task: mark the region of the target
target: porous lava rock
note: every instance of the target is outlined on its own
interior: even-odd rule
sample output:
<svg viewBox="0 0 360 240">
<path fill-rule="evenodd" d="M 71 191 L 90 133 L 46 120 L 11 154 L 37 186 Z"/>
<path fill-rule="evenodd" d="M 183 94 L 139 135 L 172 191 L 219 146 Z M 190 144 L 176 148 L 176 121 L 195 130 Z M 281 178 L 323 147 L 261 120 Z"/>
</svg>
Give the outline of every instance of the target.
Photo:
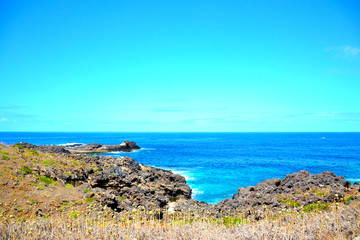
<svg viewBox="0 0 360 240">
<path fill-rule="evenodd" d="M 307 171 L 303 170 L 302 171 L 287 175 L 284 179 L 274 178 L 262 181 L 255 186 L 241 187 L 239 188 L 237 193 L 233 195 L 232 199 L 226 199 L 215 205 L 215 209 L 221 210 L 240 209 L 253 209 L 262 206 L 266 206 L 271 209 L 279 209 L 289 207 L 293 207 L 304 206 L 320 202 L 323 203 L 338 201 L 350 192 L 353 191 L 357 191 L 357 184 L 352 185 L 349 181 L 345 181 L 343 176 L 337 176 L 332 172 L 328 171 L 317 174 L 311 174 Z"/>
</svg>

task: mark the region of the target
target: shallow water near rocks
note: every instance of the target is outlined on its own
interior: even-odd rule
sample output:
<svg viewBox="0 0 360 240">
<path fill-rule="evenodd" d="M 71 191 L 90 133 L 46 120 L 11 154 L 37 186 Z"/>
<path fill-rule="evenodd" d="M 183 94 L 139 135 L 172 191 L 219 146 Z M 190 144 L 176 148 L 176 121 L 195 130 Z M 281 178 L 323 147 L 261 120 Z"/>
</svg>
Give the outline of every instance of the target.
<svg viewBox="0 0 360 240">
<path fill-rule="evenodd" d="M 116 157 L 123 156 L 130 156 L 140 163 L 170 170 L 184 176 L 193 190 L 193 198 L 210 203 L 216 203 L 224 199 L 229 198 L 236 193 L 238 188 L 256 184 L 263 180 L 271 178 L 283 178 L 288 174 L 302 170 L 306 170 L 313 174 L 325 171 L 332 171 L 338 175 L 342 175 L 348 180 L 354 182 L 360 181 L 360 133 L 38 133 L 0 132 L 0 142 L 12 144 L 22 141 L 37 145 L 44 144 L 90 143 L 113 144 L 118 144 L 126 140 L 134 141 L 143 149 L 130 153 L 113 152 L 103 155 L 108 155 Z"/>
</svg>

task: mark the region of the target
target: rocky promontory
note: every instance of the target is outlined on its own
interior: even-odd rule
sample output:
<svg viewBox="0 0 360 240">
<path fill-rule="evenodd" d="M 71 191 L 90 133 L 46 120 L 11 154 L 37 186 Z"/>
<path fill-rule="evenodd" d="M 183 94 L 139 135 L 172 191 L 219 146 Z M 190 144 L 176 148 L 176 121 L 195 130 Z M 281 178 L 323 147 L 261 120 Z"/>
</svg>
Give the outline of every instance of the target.
<svg viewBox="0 0 360 240">
<path fill-rule="evenodd" d="M 141 149 L 135 142 L 126 140 L 120 144 L 112 145 L 102 145 L 98 143 L 94 143 L 84 144 L 78 143 L 63 145 L 35 145 L 27 143 L 22 142 L 17 144 L 29 149 L 35 149 L 51 153 L 66 153 L 70 154 L 71 153 L 77 154 L 84 153 L 82 154 L 99 153 L 105 153 L 117 151 L 126 152 L 130 152 Z"/>
<path fill-rule="evenodd" d="M 26 143 L 13 144 L 13 148 L 18 149 L 19 153 L 24 160 L 29 161 L 24 168 L 38 176 L 43 176 L 60 183 L 77 187 L 83 189 L 83 197 L 96 199 L 96 201 L 117 211 L 128 210 L 138 206 L 153 206 L 158 208 L 162 208 L 171 202 L 180 199 L 191 199 L 191 189 L 186 183 L 185 178 L 168 170 L 164 170 L 146 165 L 140 164 L 131 158 L 127 157 L 114 158 L 110 156 L 80 154 L 71 154 L 75 152 L 79 153 L 80 149 L 85 152 L 93 152 L 121 150 L 127 151 L 140 148 L 133 142 L 126 141 L 118 145 L 111 145 L 89 144 L 82 146 L 77 146 L 69 148 L 65 148 L 61 146 L 43 145 L 38 146 Z M 50 156 L 45 153 L 50 153 Z"/>
<path fill-rule="evenodd" d="M 141 149 L 135 142 L 126 140 L 123 143 L 114 145 L 102 145 L 98 143 L 82 144 L 74 144 L 65 146 L 65 149 L 71 152 L 72 153 L 104 153 L 116 151 L 127 152 L 132 152 L 132 151 Z"/>
</svg>

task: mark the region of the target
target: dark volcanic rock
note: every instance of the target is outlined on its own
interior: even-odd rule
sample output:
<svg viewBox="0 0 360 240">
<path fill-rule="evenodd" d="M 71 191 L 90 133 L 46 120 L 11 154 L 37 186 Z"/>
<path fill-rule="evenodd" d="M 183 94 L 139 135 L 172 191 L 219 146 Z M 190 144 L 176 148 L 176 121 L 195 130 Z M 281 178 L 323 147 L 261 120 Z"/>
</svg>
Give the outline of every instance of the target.
<svg viewBox="0 0 360 240">
<path fill-rule="evenodd" d="M 27 143 L 21 142 L 14 145 L 20 145 L 24 148 L 29 149 L 33 149 L 45 152 L 52 153 L 58 153 L 56 154 L 62 153 L 69 154 L 71 153 L 62 146 L 52 145 L 35 145 Z"/>
<path fill-rule="evenodd" d="M 127 157 L 116 158 L 102 155 L 94 156 L 83 154 L 72 154 L 62 147 L 47 145 L 38 146 L 26 143 L 20 143 L 24 148 L 40 150 L 44 152 L 59 153 L 66 153 L 63 157 L 68 158 L 72 162 L 77 161 L 85 166 L 91 166 L 91 168 L 82 167 L 70 170 L 53 167 L 48 167 L 42 166 L 32 169 L 36 174 L 46 176 L 66 184 L 70 183 L 75 186 L 84 184 L 91 188 L 91 194 L 87 193 L 86 197 L 95 197 L 99 203 L 120 211 L 127 210 L 140 206 L 150 206 L 160 208 L 167 206 L 172 201 L 182 199 L 187 200 L 191 200 L 191 188 L 187 185 L 184 177 L 167 170 L 160 169 L 140 164 L 131 158 Z M 82 145 L 83 149 L 88 149 L 127 150 L 140 148 L 134 143 L 126 141 L 118 145 L 108 145 L 92 144 Z"/>
<path fill-rule="evenodd" d="M 140 147 L 135 144 L 137 143 L 133 142 L 130 142 L 127 140 L 122 143 L 117 145 L 104 145 L 99 148 L 98 147 L 98 151 L 117 151 L 130 152 L 137 149 L 140 149 Z"/>
<path fill-rule="evenodd" d="M 46 152 L 53 153 L 64 153 L 68 154 L 73 153 L 103 153 L 115 151 L 130 152 L 134 150 L 140 149 L 140 147 L 134 142 L 130 142 L 127 140 L 123 142 L 123 143 L 115 145 L 102 145 L 98 143 L 82 144 L 74 144 L 66 146 L 50 145 L 41 145 L 37 146 L 32 144 L 22 142 L 15 145 L 20 145 L 24 148 L 30 149 L 34 149 Z"/>
<path fill-rule="evenodd" d="M 97 143 L 93 143 L 81 145 L 72 145 L 65 148 L 68 150 L 74 153 L 103 153 L 115 151 L 132 152 L 133 150 L 140 149 L 140 147 L 134 142 L 130 142 L 127 140 L 123 142 L 123 143 L 115 145 L 102 145 Z"/>
<path fill-rule="evenodd" d="M 124 199 L 130 200 L 134 206 L 147 206 L 153 204 L 159 207 L 165 207 L 171 200 L 176 198 L 181 199 L 191 199 L 191 189 L 186 183 L 185 178 L 170 171 L 167 171 L 139 164 L 131 158 L 126 157 L 122 158 L 102 157 L 101 161 L 113 166 L 108 171 L 101 171 L 96 174 L 91 175 L 90 180 L 91 187 L 99 189 L 105 189 L 117 196 Z"/>
<path fill-rule="evenodd" d="M 287 175 L 284 179 L 275 179 L 275 178 L 263 181 L 256 185 L 257 186 L 240 187 L 237 194 L 233 195 L 233 199 L 226 199 L 215 205 L 215 208 L 219 210 L 242 209 L 252 209 L 263 206 L 268 206 L 273 209 L 282 208 L 286 208 L 320 202 L 329 202 L 336 201 L 347 193 L 353 187 L 350 182 L 344 180 L 344 176 L 337 176 L 332 172 L 325 172 L 313 175 L 304 170 L 299 172 Z"/>
<path fill-rule="evenodd" d="M 63 147 L 62 146 L 50 145 L 40 145 L 37 147 L 37 151 L 38 150 L 51 153 L 63 153 L 70 154 L 70 152 Z"/>
<path fill-rule="evenodd" d="M 82 169 L 77 169 L 72 171 L 69 175 L 58 169 L 52 167 L 48 167 L 44 169 L 39 169 L 39 175 L 42 175 L 42 173 L 46 176 L 55 180 L 58 180 L 66 184 L 68 183 L 74 185 L 72 186 L 77 186 L 87 182 L 89 176 L 86 170 Z"/>
<path fill-rule="evenodd" d="M 37 146 L 29 143 L 21 142 L 14 145 L 20 145 L 24 148 L 29 149 L 36 149 Z"/>
<path fill-rule="evenodd" d="M 92 151 L 97 149 L 101 147 L 103 145 L 96 143 L 89 143 L 91 144 L 80 145 L 74 146 L 69 149 L 77 150 L 75 149 L 86 151 Z"/>
</svg>

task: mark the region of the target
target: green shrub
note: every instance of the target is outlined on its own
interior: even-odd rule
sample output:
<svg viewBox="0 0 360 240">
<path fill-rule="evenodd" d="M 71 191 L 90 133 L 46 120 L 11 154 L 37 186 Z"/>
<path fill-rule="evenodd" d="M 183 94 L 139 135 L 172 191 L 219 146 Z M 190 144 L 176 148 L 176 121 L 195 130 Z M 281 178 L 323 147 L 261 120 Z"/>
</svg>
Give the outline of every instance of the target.
<svg viewBox="0 0 360 240">
<path fill-rule="evenodd" d="M 4 155 L 8 155 L 10 153 L 8 151 L 2 150 L 0 152 Z"/>
<path fill-rule="evenodd" d="M 239 224 L 244 224 L 250 222 L 247 220 L 242 218 L 232 217 L 224 217 L 222 220 L 224 225 L 227 226 L 231 226 Z"/>
<path fill-rule="evenodd" d="M 330 193 L 331 192 L 319 192 L 314 194 L 318 195 L 317 196 L 321 197 L 326 195 Z"/>
<path fill-rule="evenodd" d="M 88 198 L 84 201 L 88 203 L 92 203 L 95 199 L 95 197 L 90 197 L 92 198 Z"/>
<path fill-rule="evenodd" d="M 9 156 L 5 155 L 2 155 L 2 160 L 9 160 Z"/>
<path fill-rule="evenodd" d="M 29 151 L 35 155 L 39 155 L 39 154 L 36 150 L 33 149 Z"/>
<path fill-rule="evenodd" d="M 83 193 L 87 193 L 91 191 L 91 189 L 89 188 L 87 188 L 83 190 Z"/>
<path fill-rule="evenodd" d="M 74 188 L 75 187 L 71 184 L 66 184 L 65 188 L 70 190 Z"/>
<path fill-rule="evenodd" d="M 20 169 L 26 174 L 31 174 L 32 172 L 32 170 L 26 166 L 24 166 Z"/>
<path fill-rule="evenodd" d="M 320 204 L 322 203 L 318 203 L 316 204 L 312 204 L 305 206 L 304 205 L 303 211 L 308 213 L 314 211 L 320 211 L 324 210 L 329 209 L 329 205 L 328 203 Z"/>
<path fill-rule="evenodd" d="M 55 181 L 52 179 L 48 177 L 44 176 L 40 176 L 39 178 L 39 182 L 40 181 L 48 185 L 52 185 L 50 184 L 56 185 L 56 181 Z"/>
<path fill-rule="evenodd" d="M 81 212 L 77 211 L 73 211 L 71 212 L 70 212 L 67 214 L 69 217 L 76 218 L 80 216 L 81 214 Z"/>
<path fill-rule="evenodd" d="M 122 200 L 126 199 L 124 198 L 126 197 L 119 196 L 118 198 Z"/>
<path fill-rule="evenodd" d="M 45 166 L 49 166 L 53 163 L 47 160 L 43 160 L 45 161 L 42 161 L 42 164 Z"/>
<path fill-rule="evenodd" d="M 344 202 L 348 202 L 352 200 L 353 200 L 353 196 L 351 196 L 347 198 Z"/>
<path fill-rule="evenodd" d="M 18 144 L 16 145 L 15 146 L 19 149 L 23 149 L 23 146 Z"/>
<path fill-rule="evenodd" d="M 299 207 L 301 205 L 297 202 L 292 201 L 289 199 L 283 199 L 285 200 L 281 200 L 280 202 L 285 203 L 288 205 L 295 207 Z"/>
<path fill-rule="evenodd" d="M 79 166 L 80 164 L 81 163 L 77 160 L 71 162 L 72 166 Z"/>
<path fill-rule="evenodd" d="M 62 202 L 62 205 L 67 206 L 73 206 L 76 205 L 72 202 Z"/>
</svg>

